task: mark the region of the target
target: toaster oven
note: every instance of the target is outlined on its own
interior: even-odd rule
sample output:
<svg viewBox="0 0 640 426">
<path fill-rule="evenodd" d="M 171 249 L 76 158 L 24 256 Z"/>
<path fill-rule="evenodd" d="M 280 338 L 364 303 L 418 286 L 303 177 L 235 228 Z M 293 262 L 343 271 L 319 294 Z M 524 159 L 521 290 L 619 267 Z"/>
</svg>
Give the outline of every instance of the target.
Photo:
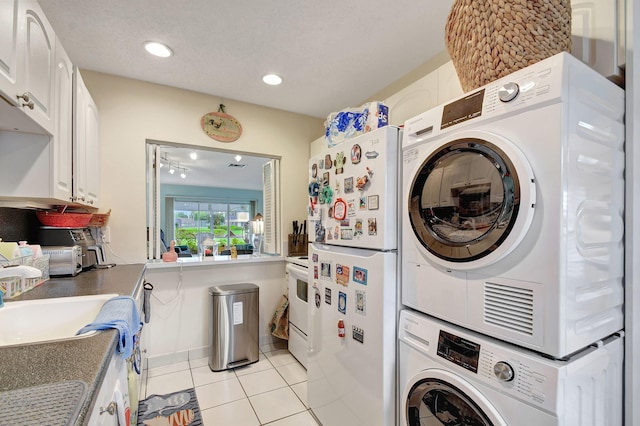
<svg viewBox="0 0 640 426">
<path fill-rule="evenodd" d="M 78 245 L 71 246 L 43 246 L 42 248 L 43 254 L 50 254 L 50 276 L 75 276 L 83 270 L 83 258 L 82 247 Z"/>
</svg>

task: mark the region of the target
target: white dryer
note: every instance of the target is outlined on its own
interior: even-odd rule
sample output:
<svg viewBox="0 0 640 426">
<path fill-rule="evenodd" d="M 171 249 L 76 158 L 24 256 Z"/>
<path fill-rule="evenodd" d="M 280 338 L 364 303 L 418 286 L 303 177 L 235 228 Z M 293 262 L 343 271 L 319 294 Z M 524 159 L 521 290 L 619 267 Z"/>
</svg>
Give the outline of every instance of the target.
<svg viewBox="0 0 640 426">
<path fill-rule="evenodd" d="M 470 425 L 479 426 L 618 426 L 622 424 L 623 337 L 615 335 L 576 354 L 567 361 L 553 360 L 515 346 L 446 323 L 409 310 L 403 310 L 400 315 L 399 330 L 399 426 Z"/>
<path fill-rule="evenodd" d="M 403 136 L 402 304 L 448 321 L 555 357 L 559 359 L 623 328 L 623 299 L 624 91 L 567 53 L 561 53 L 406 121 Z"/>
</svg>

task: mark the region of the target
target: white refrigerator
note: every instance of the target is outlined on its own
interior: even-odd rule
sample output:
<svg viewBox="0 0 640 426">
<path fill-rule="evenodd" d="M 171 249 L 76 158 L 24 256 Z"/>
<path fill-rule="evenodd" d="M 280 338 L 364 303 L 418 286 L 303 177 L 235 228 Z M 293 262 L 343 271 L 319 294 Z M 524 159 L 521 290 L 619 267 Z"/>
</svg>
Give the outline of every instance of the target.
<svg viewBox="0 0 640 426">
<path fill-rule="evenodd" d="M 398 237 L 398 159 L 400 132 L 399 128 L 387 126 L 346 141 L 311 159 L 309 163 L 309 219 L 310 223 L 309 268 L 310 291 L 308 309 L 309 318 L 308 353 L 308 403 L 313 413 L 324 426 L 361 425 L 378 425 L 391 426 L 395 424 L 396 378 L 397 259 Z"/>
</svg>

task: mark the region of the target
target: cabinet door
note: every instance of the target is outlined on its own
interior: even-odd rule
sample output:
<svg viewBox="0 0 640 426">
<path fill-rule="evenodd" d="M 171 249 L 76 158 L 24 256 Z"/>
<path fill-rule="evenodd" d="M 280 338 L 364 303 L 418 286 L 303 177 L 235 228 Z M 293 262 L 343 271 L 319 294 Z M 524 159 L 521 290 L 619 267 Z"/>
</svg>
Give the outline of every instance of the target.
<svg viewBox="0 0 640 426">
<path fill-rule="evenodd" d="M 87 90 L 86 97 L 86 110 L 85 115 L 86 125 L 85 129 L 86 135 L 86 162 L 87 166 L 86 175 L 86 204 L 93 207 L 98 207 L 99 197 L 99 116 L 97 106 Z"/>
<path fill-rule="evenodd" d="M 53 92 L 55 51 L 55 35 L 52 28 L 35 0 L 20 1 L 20 10 L 19 15 L 22 20 L 24 40 L 24 50 L 23 67 L 19 72 L 24 81 L 25 92 L 17 95 L 28 95 L 28 104 L 34 107 L 23 106 L 24 111 L 45 130 L 50 134 L 54 132 L 53 101 Z M 24 100 L 21 104 L 27 104 Z"/>
<path fill-rule="evenodd" d="M 75 202 L 98 208 L 99 174 L 99 145 L 98 110 L 85 85 L 81 75 L 76 67 L 74 75 L 75 80 L 74 101 L 74 121 L 73 156 L 74 160 L 73 173 L 73 190 Z"/>
<path fill-rule="evenodd" d="M 73 140 L 72 121 L 73 105 L 72 101 L 73 87 L 73 66 L 68 56 L 62 46 L 57 39 L 55 54 L 54 89 L 55 106 L 57 111 L 54 126 L 54 134 L 51 141 L 53 158 L 52 171 L 53 197 L 63 201 L 72 201 L 72 144 Z"/>
<path fill-rule="evenodd" d="M 615 81 L 621 80 L 623 76 L 620 66 L 625 63 L 625 22 L 624 18 L 625 0 L 599 0 L 585 1 L 571 0 L 572 22 L 572 44 L 571 53 L 601 74 Z"/>
<path fill-rule="evenodd" d="M 116 401 L 116 389 L 120 385 L 119 380 L 122 376 L 122 370 L 126 370 L 126 363 L 119 354 L 113 354 L 98 393 L 95 397 L 93 409 L 89 415 L 87 424 L 99 426 L 117 426 L 119 425 Z"/>
<path fill-rule="evenodd" d="M 73 109 L 73 202 L 84 203 L 86 199 L 86 177 L 87 173 L 86 154 L 86 108 L 85 110 L 87 90 L 76 66 L 74 76 Z"/>
<path fill-rule="evenodd" d="M 0 94 L 13 105 L 17 105 L 17 100 L 15 96 L 16 88 L 15 89 L 17 73 L 16 69 L 17 65 L 18 42 L 19 30 L 18 5 L 18 0 L 4 0 L 0 2 Z"/>
<path fill-rule="evenodd" d="M 462 88 L 456 71 L 452 61 L 449 61 L 438 68 L 437 72 L 438 80 L 438 102 L 439 104 L 448 102 L 457 97 L 462 95 L 464 92 Z"/>
</svg>

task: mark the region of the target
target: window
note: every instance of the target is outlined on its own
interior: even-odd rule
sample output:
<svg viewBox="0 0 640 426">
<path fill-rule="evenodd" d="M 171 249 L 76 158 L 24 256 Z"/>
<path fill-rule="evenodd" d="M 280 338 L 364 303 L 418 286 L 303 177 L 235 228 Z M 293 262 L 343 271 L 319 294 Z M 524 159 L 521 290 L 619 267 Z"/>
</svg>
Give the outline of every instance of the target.
<svg viewBox="0 0 640 426">
<path fill-rule="evenodd" d="M 198 253 L 198 246 L 207 237 L 212 238 L 221 246 L 251 244 L 256 246 L 251 230 L 251 221 L 259 212 L 264 219 L 264 234 L 260 239 L 263 254 L 279 254 L 281 243 L 279 211 L 279 158 L 234 151 L 216 150 L 188 145 L 147 141 L 147 199 L 148 259 L 160 259 L 165 241 L 167 247 L 171 240 L 175 240 L 181 251 L 180 256 Z"/>
<path fill-rule="evenodd" d="M 213 239 L 218 245 L 219 249 L 232 246 L 251 244 L 250 225 L 250 220 L 254 216 L 255 202 L 235 203 L 229 203 L 210 201 L 191 201 L 177 198 L 174 202 L 173 214 L 174 232 L 176 244 L 182 246 L 187 246 L 191 253 L 199 252 L 201 243 L 208 238 Z"/>
</svg>

